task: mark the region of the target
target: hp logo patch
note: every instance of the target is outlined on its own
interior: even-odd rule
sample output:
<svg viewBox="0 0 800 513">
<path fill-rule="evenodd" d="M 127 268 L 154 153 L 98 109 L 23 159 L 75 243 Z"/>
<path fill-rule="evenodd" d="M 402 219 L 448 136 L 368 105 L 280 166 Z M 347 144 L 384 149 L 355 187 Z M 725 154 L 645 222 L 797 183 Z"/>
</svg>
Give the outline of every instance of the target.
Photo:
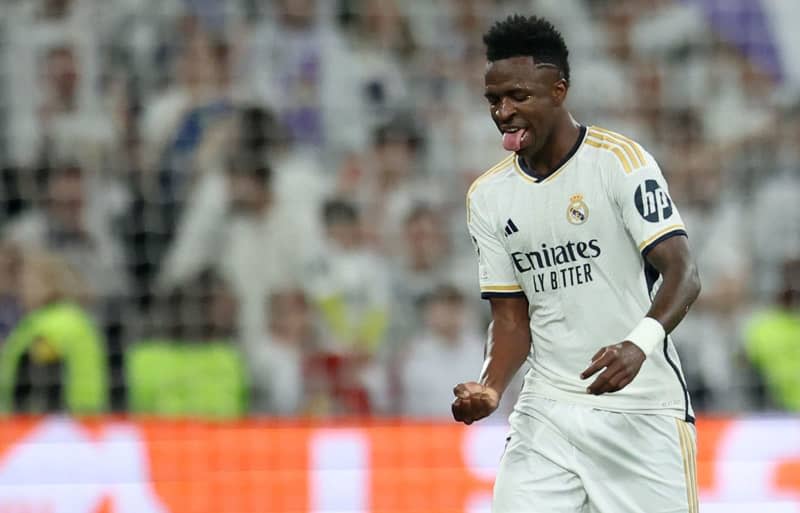
<svg viewBox="0 0 800 513">
<path fill-rule="evenodd" d="M 667 194 L 660 186 L 656 180 L 648 179 L 636 189 L 634 199 L 637 210 L 646 221 L 654 223 L 670 218 L 673 213 L 673 208 L 671 200 Z"/>
</svg>

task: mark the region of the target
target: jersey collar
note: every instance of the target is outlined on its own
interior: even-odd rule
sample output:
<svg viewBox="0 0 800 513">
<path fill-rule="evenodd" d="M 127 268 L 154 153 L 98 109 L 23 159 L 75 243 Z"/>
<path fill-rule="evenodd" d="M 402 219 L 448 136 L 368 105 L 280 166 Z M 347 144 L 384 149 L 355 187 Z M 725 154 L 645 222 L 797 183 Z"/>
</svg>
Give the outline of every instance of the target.
<svg viewBox="0 0 800 513">
<path fill-rule="evenodd" d="M 557 175 L 561 173 L 568 163 L 574 156 L 582 145 L 585 139 L 587 131 L 587 127 L 583 125 L 579 125 L 579 137 L 574 145 L 558 164 L 554 167 L 553 171 L 544 178 L 539 178 L 528 168 L 523 159 L 521 159 L 517 153 L 514 157 L 515 168 L 520 175 L 528 181 L 534 183 L 545 183 L 551 180 Z"/>
</svg>

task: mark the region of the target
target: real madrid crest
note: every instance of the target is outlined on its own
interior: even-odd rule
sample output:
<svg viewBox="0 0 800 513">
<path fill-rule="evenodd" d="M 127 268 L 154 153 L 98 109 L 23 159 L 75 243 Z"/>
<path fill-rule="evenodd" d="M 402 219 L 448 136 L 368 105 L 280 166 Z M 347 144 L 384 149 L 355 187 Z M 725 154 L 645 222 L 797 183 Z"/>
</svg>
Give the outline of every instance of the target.
<svg viewBox="0 0 800 513">
<path fill-rule="evenodd" d="M 589 212 L 589 208 L 583 200 L 583 195 L 579 194 L 576 194 L 570 197 L 570 202 L 568 206 L 566 216 L 568 221 L 572 224 L 578 225 L 582 224 L 588 220 Z"/>
</svg>

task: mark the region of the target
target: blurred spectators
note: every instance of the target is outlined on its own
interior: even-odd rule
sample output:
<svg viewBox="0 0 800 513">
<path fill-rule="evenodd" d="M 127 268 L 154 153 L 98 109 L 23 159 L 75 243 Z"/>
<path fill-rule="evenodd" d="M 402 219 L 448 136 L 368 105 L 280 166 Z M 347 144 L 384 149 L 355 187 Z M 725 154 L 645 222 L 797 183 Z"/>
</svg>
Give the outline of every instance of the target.
<svg viewBox="0 0 800 513">
<path fill-rule="evenodd" d="M 102 89 L 102 38 L 107 37 L 103 3 L 95 0 L 32 0 L 28 2 L 15 2 L 3 7 L 8 36 L 2 50 L 6 55 L 5 61 L 15 71 L 7 76 L 7 96 L 9 112 L 6 127 L 11 163 L 26 167 L 67 157 L 81 158 L 83 165 L 95 167 L 110 158 L 116 139 L 116 131 L 104 101 L 105 95 Z"/>
<path fill-rule="evenodd" d="M 203 271 L 195 278 L 162 299 L 152 314 L 157 317 L 149 328 L 153 333 L 133 344 L 126 350 L 125 367 L 125 380 L 128 390 L 128 410 L 134 413 L 175 417 L 190 416 L 218 418 L 232 418 L 246 414 L 248 402 L 247 393 L 248 380 L 244 357 L 236 343 L 236 323 L 237 302 L 222 280 L 211 271 Z"/>
<path fill-rule="evenodd" d="M 484 341 L 480 332 L 470 330 L 467 320 L 464 298 L 458 290 L 451 286 L 438 286 L 422 301 L 420 307 L 423 311 L 424 326 L 404 349 L 398 371 L 400 386 L 401 407 L 400 413 L 416 417 L 439 418 L 450 417 L 453 384 L 476 379 L 480 372 L 473 362 L 482 358 Z"/>
<path fill-rule="evenodd" d="M 16 245 L 3 241 L 0 245 L 0 348 L 12 330 L 23 316 L 23 308 L 19 294 L 19 272 L 22 264 L 21 259 L 21 251 Z"/>
<path fill-rule="evenodd" d="M 129 177 L 132 196 L 125 221 L 131 265 L 136 281 L 137 296 L 144 307 L 150 306 L 159 274 L 170 249 L 179 235 L 179 224 L 184 217 L 185 207 L 203 186 L 205 178 L 224 167 L 225 151 L 233 136 L 236 117 L 231 101 L 230 64 L 231 47 L 225 39 L 207 29 L 198 18 L 187 13 L 169 24 L 172 34 L 168 39 L 172 46 L 162 49 L 170 58 L 162 58 L 169 71 L 166 86 L 153 95 L 146 97 L 139 117 L 128 122 L 131 166 Z"/>
<path fill-rule="evenodd" d="M 751 209 L 751 246 L 754 254 L 755 278 L 751 294 L 758 302 L 769 301 L 782 290 L 782 268 L 785 261 L 797 258 L 800 253 L 800 172 L 800 147 L 797 143 L 800 138 L 800 98 L 796 98 L 788 107 L 767 148 L 768 154 L 762 157 L 773 165 L 775 169 L 759 169 L 753 180 L 753 196 Z"/>
<path fill-rule="evenodd" d="M 389 120 L 397 112 L 411 107 L 408 79 L 409 61 L 416 49 L 408 20 L 401 11 L 397 0 L 357 0 L 350 3 L 343 14 L 345 28 L 349 29 L 349 41 L 354 51 L 354 57 L 359 67 L 359 92 L 369 128 Z"/>
<path fill-rule="evenodd" d="M 750 319 L 745 333 L 747 353 L 759 372 L 766 386 L 770 407 L 800 412 L 800 260 L 792 260 L 784 263 L 782 277 L 783 288 L 777 296 L 773 305 L 769 308 L 755 315 Z"/>
<path fill-rule="evenodd" d="M 39 250 L 24 250 L 21 255 L 21 265 L 18 292 L 25 314 L 0 348 L 0 412 L 7 413 L 11 411 L 37 413 L 61 411 L 80 414 L 100 413 L 107 408 L 108 394 L 108 371 L 104 343 L 99 328 L 82 305 L 89 297 L 85 284 L 59 257 Z"/>
<path fill-rule="evenodd" d="M 680 206 L 681 214 L 689 234 L 689 243 L 702 278 L 703 292 L 692 308 L 692 313 L 672 333 L 683 354 L 682 364 L 693 394 L 693 404 L 704 410 L 729 411 L 752 406 L 749 395 L 752 385 L 736 365 L 742 355 L 741 328 L 734 320 L 742 317 L 747 306 L 746 296 L 751 277 L 752 255 L 746 233 L 746 213 L 740 207 L 737 192 L 723 180 L 725 170 L 704 158 L 698 143 L 699 136 L 690 120 L 684 120 L 681 131 L 671 138 L 671 147 L 682 156 L 682 166 L 672 168 L 669 176 L 672 195 Z"/>
<path fill-rule="evenodd" d="M 305 278 L 303 274 L 313 256 L 314 231 L 303 226 L 293 214 L 290 204 L 280 202 L 274 193 L 271 168 L 246 157 L 230 160 L 225 181 L 226 217 L 212 221 L 206 232 L 198 233 L 188 230 L 185 237 L 179 237 L 167 258 L 160 282 L 165 289 L 184 283 L 202 269 L 212 265 L 229 285 L 240 305 L 239 326 L 241 336 L 248 339 L 260 337 L 265 321 L 263 303 L 273 291 L 301 286 Z M 201 209 L 197 215 L 205 214 Z"/>
<path fill-rule="evenodd" d="M 376 243 L 383 253 L 398 254 L 402 249 L 399 242 L 402 230 L 402 221 L 413 205 L 421 201 L 440 203 L 442 199 L 436 183 L 422 171 L 422 135 L 412 120 L 404 116 L 398 116 L 374 130 L 372 147 L 354 169 L 347 167 L 339 178 L 339 192 L 354 199 L 364 213 L 366 236 Z"/>
<path fill-rule="evenodd" d="M 374 354 L 384 342 L 389 316 L 389 292 L 388 273 L 382 261 L 370 247 L 364 237 L 360 213 L 354 205 L 342 200 L 331 200 L 324 205 L 323 214 L 326 235 L 324 248 L 311 273 L 309 287 L 322 315 L 327 346 L 334 352 Z"/>
<path fill-rule="evenodd" d="M 322 401 L 326 400 L 325 389 L 317 390 L 323 394 L 314 396 L 314 380 L 303 376 L 303 372 L 308 356 L 316 344 L 312 308 L 303 291 L 288 289 L 274 292 L 265 302 L 268 312 L 265 317 L 269 319 L 264 335 L 257 340 L 244 346 L 244 350 L 250 374 L 251 398 L 251 411 L 261 414 L 284 415 L 298 415 L 313 405 L 311 400 Z"/>
<path fill-rule="evenodd" d="M 150 103 L 143 114 L 141 131 L 144 170 L 168 175 L 156 183 L 167 189 L 162 192 L 174 201 L 184 198 L 186 189 L 192 182 L 198 155 L 207 150 L 204 146 L 221 144 L 226 121 L 232 120 L 232 108 L 230 101 L 229 45 L 204 29 L 195 18 L 185 18 L 181 27 L 183 37 L 175 63 L 173 80 L 167 88 Z"/>
<path fill-rule="evenodd" d="M 392 338 L 397 343 L 407 340 L 423 324 L 423 318 L 419 315 L 422 302 L 440 283 L 451 283 L 468 297 L 479 298 L 474 289 L 475 265 L 474 253 L 470 250 L 464 257 L 451 250 L 449 229 L 440 213 L 432 207 L 425 204 L 417 204 L 406 217 L 401 248 L 403 253 L 398 254 L 391 272 L 393 301 L 392 330 Z M 476 308 L 472 302 L 467 301 L 469 307 Z"/>
<path fill-rule="evenodd" d="M 275 110 L 295 143 L 307 145 L 308 149 L 331 150 L 334 155 L 343 151 L 363 148 L 366 139 L 364 121 L 365 103 L 359 81 L 360 68 L 355 55 L 326 6 L 327 2 L 312 0 L 276 0 L 275 5 L 275 17 L 265 17 L 255 29 L 252 38 L 246 46 L 238 72 L 242 86 L 241 96 Z"/>
<path fill-rule="evenodd" d="M 75 162 L 54 167 L 48 174 L 45 195 L 42 204 L 23 213 L 13 220 L 5 227 L 4 238 L 20 244 L 59 253 L 78 271 L 84 281 L 92 288 L 92 292 L 102 298 L 117 297 L 127 292 L 127 280 L 125 274 L 122 248 L 113 231 L 110 218 L 89 194 L 89 179 L 86 172 Z"/>
</svg>

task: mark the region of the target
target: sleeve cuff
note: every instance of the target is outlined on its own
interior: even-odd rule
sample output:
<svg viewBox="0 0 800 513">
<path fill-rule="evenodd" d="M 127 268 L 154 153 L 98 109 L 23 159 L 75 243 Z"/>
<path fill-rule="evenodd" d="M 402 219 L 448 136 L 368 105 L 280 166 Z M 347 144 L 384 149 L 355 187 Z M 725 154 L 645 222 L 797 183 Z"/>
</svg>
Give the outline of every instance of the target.
<svg viewBox="0 0 800 513">
<path fill-rule="evenodd" d="M 481 287 L 481 299 L 488 299 L 494 297 L 518 297 L 526 295 L 519 285 L 487 285 Z"/>
<path fill-rule="evenodd" d="M 518 297 L 525 297 L 524 291 L 520 291 L 516 292 L 481 292 L 481 299 L 501 298 Z"/>
<path fill-rule="evenodd" d="M 675 236 L 681 236 L 688 237 L 687 233 L 683 225 L 675 225 L 666 228 L 660 231 L 638 246 L 643 257 L 646 257 L 649 252 L 656 246 L 663 241 Z"/>
</svg>

